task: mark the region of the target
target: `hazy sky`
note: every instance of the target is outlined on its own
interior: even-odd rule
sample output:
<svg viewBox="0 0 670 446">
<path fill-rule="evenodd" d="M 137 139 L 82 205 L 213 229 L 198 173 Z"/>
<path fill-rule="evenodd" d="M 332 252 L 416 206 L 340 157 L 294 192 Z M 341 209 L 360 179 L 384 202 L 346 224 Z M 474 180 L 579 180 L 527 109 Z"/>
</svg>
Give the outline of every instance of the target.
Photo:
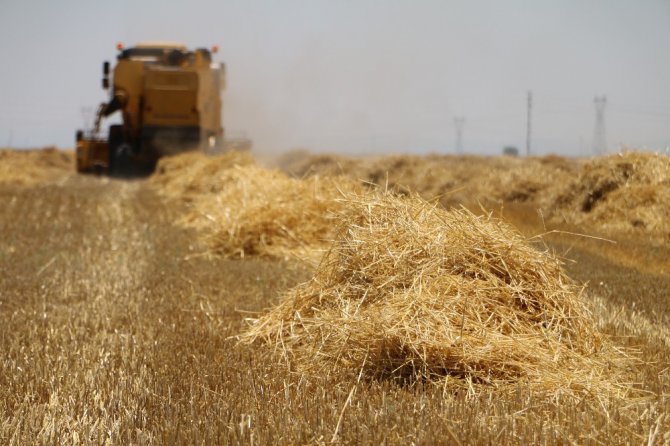
<svg viewBox="0 0 670 446">
<path fill-rule="evenodd" d="M 609 150 L 626 145 L 660 150 L 670 145 L 670 0 L 459 1 L 445 0 L 384 1 L 378 0 L 174 1 L 0 0 L 0 38 L 3 60 L 0 72 L 0 145 L 72 147 L 75 132 L 107 94 L 100 87 L 102 60 L 115 61 L 117 41 L 129 46 L 143 40 L 178 40 L 192 46 L 220 45 L 219 59 L 227 65 L 228 87 L 224 95 L 224 126 L 229 134 L 247 134 L 261 151 L 306 148 L 318 151 L 365 152 L 453 152 L 455 144 L 454 116 L 465 116 L 463 143 L 466 152 L 494 154 L 507 144 L 525 148 L 527 90 L 533 90 L 532 146 L 535 153 L 589 154 L 592 145 L 595 118 L 594 95 L 607 95 L 606 127 Z"/>
</svg>

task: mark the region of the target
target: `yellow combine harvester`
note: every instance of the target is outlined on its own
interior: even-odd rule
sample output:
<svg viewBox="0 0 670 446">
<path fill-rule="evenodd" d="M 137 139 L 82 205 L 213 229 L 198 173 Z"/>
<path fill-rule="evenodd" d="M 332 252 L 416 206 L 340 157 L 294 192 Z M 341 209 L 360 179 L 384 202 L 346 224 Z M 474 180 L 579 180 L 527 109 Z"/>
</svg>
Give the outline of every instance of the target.
<svg viewBox="0 0 670 446">
<path fill-rule="evenodd" d="M 212 61 L 212 51 L 205 49 L 188 50 L 184 45 L 164 42 L 149 42 L 125 49 L 118 44 L 119 52 L 112 76 L 110 100 L 99 107 L 93 129 L 86 132 L 79 130 L 76 137 L 77 171 L 82 172 L 109 173 L 113 175 L 140 175 L 152 172 L 158 159 L 163 156 L 189 150 L 199 150 L 218 151 L 223 149 L 223 129 L 221 123 L 222 102 L 220 93 L 224 86 L 224 65 Z M 107 138 L 99 136 L 101 121 L 117 111 L 121 112 L 122 124 L 110 125 Z M 110 64 L 106 61 L 103 65 L 103 89 L 110 89 Z"/>
</svg>

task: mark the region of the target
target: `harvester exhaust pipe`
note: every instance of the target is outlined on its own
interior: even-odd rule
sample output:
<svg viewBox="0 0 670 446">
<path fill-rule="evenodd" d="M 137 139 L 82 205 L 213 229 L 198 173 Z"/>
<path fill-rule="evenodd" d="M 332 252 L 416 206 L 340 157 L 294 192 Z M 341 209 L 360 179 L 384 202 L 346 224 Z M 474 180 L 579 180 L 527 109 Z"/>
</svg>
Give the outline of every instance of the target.
<svg viewBox="0 0 670 446">
<path fill-rule="evenodd" d="M 106 60 L 103 64 L 103 71 L 102 86 L 104 90 L 109 89 L 109 81 L 110 63 Z"/>
</svg>

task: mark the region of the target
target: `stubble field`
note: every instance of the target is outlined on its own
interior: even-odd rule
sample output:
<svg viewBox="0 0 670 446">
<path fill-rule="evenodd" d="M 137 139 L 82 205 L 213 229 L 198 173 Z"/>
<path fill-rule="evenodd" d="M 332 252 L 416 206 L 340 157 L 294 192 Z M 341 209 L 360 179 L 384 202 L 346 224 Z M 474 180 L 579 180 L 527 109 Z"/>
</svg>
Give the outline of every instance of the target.
<svg viewBox="0 0 670 446">
<path fill-rule="evenodd" d="M 665 194 L 670 183 L 661 161 L 635 154 L 601 165 L 555 158 L 526 160 L 418 157 L 353 160 L 298 155 L 278 163 L 284 172 L 263 167 L 241 154 L 213 160 L 195 156 L 166 160 L 151 179 L 130 181 L 75 175 L 61 153 L 39 154 L 45 175 L 30 173 L 27 180 L 3 172 L 0 178 L 0 339 L 2 355 L 0 367 L 1 444 L 670 444 L 670 248 Z M 396 192 L 390 200 L 418 200 L 414 216 L 435 205 L 438 219 L 454 215 L 443 209 L 462 204 L 471 210 L 473 230 L 484 239 L 497 230 L 499 218 L 518 229 L 508 245 L 532 256 L 537 250 L 563 262 L 559 281 L 573 279 L 576 299 L 588 309 L 583 321 L 605 345 L 577 357 L 588 370 L 578 370 L 567 361 L 577 340 L 560 331 L 554 343 L 551 318 L 528 326 L 543 336 L 537 346 L 553 345 L 555 357 L 547 362 L 546 376 L 563 376 L 565 380 L 541 381 L 540 359 L 527 368 L 532 334 L 507 321 L 469 328 L 465 321 L 444 335 L 454 343 L 444 347 L 405 328 L 417 345 L 403 338 L 402 365 L 388 369 L 389 350 L 377 356 L 369 349 L 360 363 L 347 347 L 358 332 L 354 310 L 317 307 L 327 296 L 294 313 L 268 338 L 249 340 L 246 336 L 272 308 L 306 290 L 328 265 L 320 261 L 336 241 L 359 242 L 345 238 L 359 227 L 337 226 L 337 217 L 374 224 L 347 207 L 353 195 L 370 209 L 385 206 L 387 190 Z M 496 299 L 512 288 L 515 301 L 537 291 L 527 283 L 533 272 L 510 264 L 518 255 L 499 254 L 509 276 L 492 267 L 495 282 L 475 267 L 449 283 L 468 283 L 471 302 L 494 282 L 493 295 L 485 294 L 489 320 L 505 310 Z M 325 330 L 328 311 L 335 311 L 348 336 L 337 355 L 326 355 L 330 331 L 314 346 L 300 337 L 314 329 Z M 449 300 L 449 290 L 431 288 L 426 275 L 400 283 L 391 268 L 388 280 L 369 289 L 385 290 L 388 282 L 420 301 L 411 280 Z M 522 339 L 510 349 L 514 364 L 475 342 L 500 337 Z M 377 257 L 363 265 L 347 264 L 348 283 L 336 283 L 338 296 L 350 293 L 349 283 L 364 274 L 371 283 L 378 278 L 367 269 Z M 394 250 L 390 239 L 380 242 L 396 255 L 398 272 L 425 260 Z M 0 156 L 5 166 L 24 165 L 26 154 Z M 435 319 L 451 323 L 445 308 L 430 300 Z M 464 349 L 461 357 L 438 356 L 436 368 L 428 347 L 448 356 L 457 347 Z M 475 367 L 465 352 L 466 344 L 479 351 Z M 481 248 L 483 263 L 492 262 L 493 247 Z M 303 364 L 307 353 L 313 364 L 324 364 L 316 372 Z M 393 212 L 382 228 L 400 227 Z M 452 265 L 444 263 L 437 268 L 439 278 Z M 534 317 L 544 318 L 549 310 L 545 308 Z M 581 316 L 569 313 L 567 324 Z"/>
</svg>

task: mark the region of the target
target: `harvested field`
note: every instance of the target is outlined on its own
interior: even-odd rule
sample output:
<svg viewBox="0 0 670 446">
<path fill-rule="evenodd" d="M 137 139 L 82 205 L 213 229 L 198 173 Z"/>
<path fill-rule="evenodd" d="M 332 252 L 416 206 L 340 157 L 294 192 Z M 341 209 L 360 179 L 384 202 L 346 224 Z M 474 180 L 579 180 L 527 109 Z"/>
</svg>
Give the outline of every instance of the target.
<svg viewBox="0 0 670 446">
<path fill-rule="evenodd" d="M 626 232 L 626 244 L 614 244 L 557 233 L 532 240 L 496 219 L 459 210 L 449 212 L 411 197 L 388 196 L 336 178 L 310 177 L 306 182 L 257 166 L 249 157 L 209 159 L 191 155 L 165 162 L 153 179 L 126 181 L 61 172 L 58 180 L 25 184 L 0 180 L 0 352 L 0 443 L 12 445 L 35 444 L 635 444 L 670 444 L 670 285 L 670 248 L 663 244 L 649 245 L 642 232 Z M 541 194 L 533 191 L 533 198 L 504 207 L 504 219 L 523 224 L 524 235 L 547 231 L 532 206 Z M 288 344 L 265 344 L 260 324 L 257 343 L 240 343 L 236 338 L 250 329 L 246 318 L 263 320 L 284 307 L 287 315 L 269 319 Z M 247 251 L 215 249 L 215 235 L 239 224 L 234 234 L 253 230 L 260 249 Z M 301 248 L 320 254 L 328 237 L 335 242 L 320 266 L 294 258 Z M 327 358 L 323 349 L 310 364 L 299 360 L 319 345 L 337 357 Z M 484 171 L 486 163 L 509 162 L 472 158 L 470 172 Z M 293 333 L 275 325 L 280 318 L 293 324 Z M 319 329 L 325 337 L 304 337 L 306 330 Z M 311 225 L 324 225 L 329 235 L 311 231 Z M 293 308 L 308 305 L 298 322 Z M 341 347 L 345 333 L 356 340 Z M 293 246 L 290 234 L 305 238 Z M 249 218 L 234 218 L 245 209 Z M 498 347 L 487 352 L 486 341 Z"/>
</svg>

